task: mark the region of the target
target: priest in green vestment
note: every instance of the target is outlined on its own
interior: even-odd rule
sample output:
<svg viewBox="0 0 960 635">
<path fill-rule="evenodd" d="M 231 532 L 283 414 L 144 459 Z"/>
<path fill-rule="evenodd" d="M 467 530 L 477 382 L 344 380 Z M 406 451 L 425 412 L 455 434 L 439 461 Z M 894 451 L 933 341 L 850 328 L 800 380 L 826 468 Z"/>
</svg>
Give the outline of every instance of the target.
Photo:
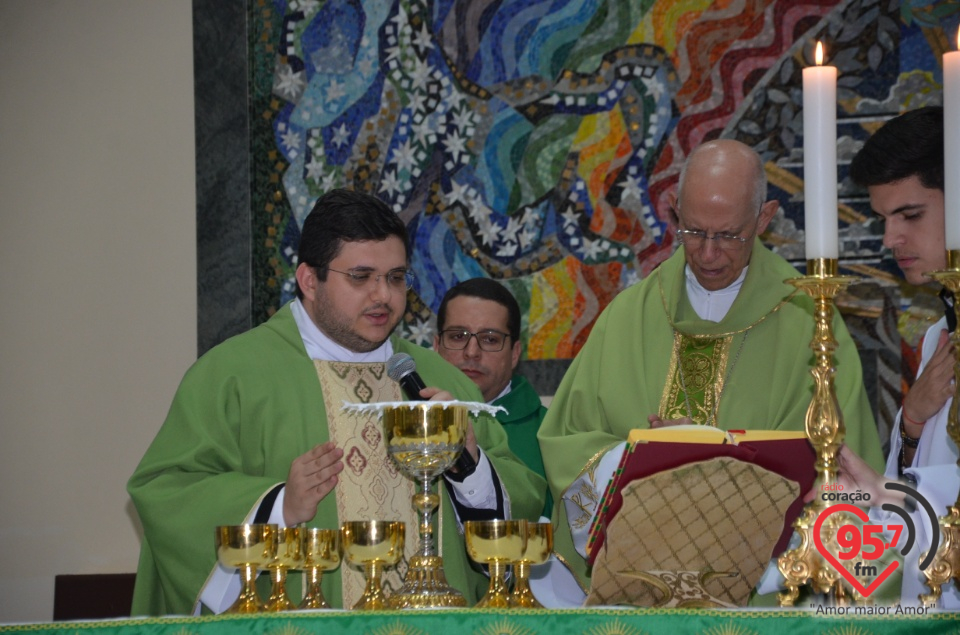
<svg viewBox="0 0 960 635">
<path fill-rule="evenodd" d="M 434 339 L 434 350 L 475 382 L 480 389 L 486 403 L 504 408 L 495 415 L 506 431 L 511 449 L 524 463 L 538 474 L 545 475 L 537 434 L 541 423 L 547 412 L 534 388 L 524 376 L 515 372 L 522 353 L 520 338 L 521 324 L 520 307 L 512 294 L 503 284 L 488 278 L 472 278 L 457 284 L 447 291 L 437 311 L 437 334 Z M 552 498 L 546 489 L 546 503 L 542 514 L 549 518 L 552 510 Z"/>
<path fill-rule="evenodd" d="M 406 524 L 406 560 L 416 552 L 418 519 L 412 505 L 413 483 L 396 469 L 386 451 L 381 423 L 373 416 L 343 412 L 343 402 L 367 403 L 403 400 L 399 385 L 386 375 L 385 361 L 396 352 L 409 353 L 428 388 L 406 397 L 479 402 L 482 397 L 474 384 L 435 353 L 391 336 L 404 312 L 411 278 L 406 227 L 391 209 L 373 196 L 337 189 L 322 196 L 303 224 L 296 274 L 298 296 L 265 323 L 210 350 L 185 373 L 166 420 L 127 485 L 145 530 L 133 602 L 133 615 L 158 615 L 225 610 L 239 593 L 239 575 L 216 564 L 214 530 L 217 525 L 263 522 L 337 529 L 346 520 L 403 520 Z M 463 593 L 471 606 L 487 586 L 486 577 L 469 561 L 458 525 L 461 520 L 501 517 L 537 518 L 543 506 L 544 481 L 511 454 L 504 429 L 492 416 L 481 414 L 473 419 L 463 454 L 470 459 L 442 475 L 438 549 L 449 584 Z M 323 576 L 323 594 L 333 607 L 351 607 L 364 591 L 363 573 L 345 563 Z M 386 570 L 384 585 L 388 594 L 401 586 L 405 562 Z M 300 575 L 290 574 L 287 585 L 294 599 L 301 593 Z M 270 581 L 262 575 L 261 592 Z"/>
<path fill-rule="evenodd" d="M 600 497 L 619 460 L 631 429 L 686 423 L 732 429 L 804 430 L 806 412 L 813 393 L 811 340 L 814 334 L 813 300 L 784 281 L 800 275 L 794 267 L 762 245 L 759 239 L 777 210 L 777 201 L 766 201 L 766 179 L 760 158 L 750 147 L 733 140 L 716 140 L 700 146 L 687 158 L 672 205 L 678 219 L 678 251 L 638 284 L 623 291 L 600 315 L 588 339 L 563 378 L 538 434 L 549 484 L 555 501 L 556 546 L 586 589 L 590 588 L 584 546 Z M 865 392 L 858 352 L 841 318 L 835 314 L 832 327 L 837 341 L 835 388 L 846 426 L 846 443 L 876 468 L 884 464 L 876 426 Z"/>
</svg>

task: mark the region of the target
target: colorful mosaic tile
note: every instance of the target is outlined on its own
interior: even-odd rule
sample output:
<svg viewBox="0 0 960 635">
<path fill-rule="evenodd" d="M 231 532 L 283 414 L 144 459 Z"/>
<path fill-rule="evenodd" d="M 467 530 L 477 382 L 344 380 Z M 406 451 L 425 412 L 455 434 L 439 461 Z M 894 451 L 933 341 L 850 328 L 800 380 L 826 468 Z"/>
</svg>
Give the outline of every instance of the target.
<svg viewBox="0 0 960 635">
<path fill-rule="evenodd" d="M 524 346 L 527 359 L 570 358 L 580 349 L 599 313 L 620 290 L 644 277 L 676 248 L 667 196 L 676 186 L 683 159 L 696 144 L 718 137 L 735 137 L 757 148 L 765 161 L 771 192 L 783 208 L 763 238 L 767 244 L 800 267 L 804 263 L 801 76 L 817 39 L 826 43 L 830 63 L 839 68 L 838 100 L 842 268 L 888 287 L 899 287 L 896 265 L 885 255 L 865 197 L 846 178 L 847 162 L 874 129 L 902 110 L 940 102 L 940 56 L 960 24 L 960 5 L 953 1 L 721 0 L 433 0 L 365 1 L 357 0 L 251 1 L 254 216 L 254 322 L 262 321 L 292 296 L 298 227 L 318 196 L 332 187 L 352 187 L 381 197 L 405 219 L 414 238 L 412 264 L 417 278 L 401 333 L 428 346 L 432 339 L 433 315 L 445 291 L 460 280 L 481 275 L 503 280 L 520 299 L 524 315 Z M 909 319 L 900 325 L 914 347 L 916 326 Z M 904 290 L 901 308 L 906 316 L 912 297 Z"/>
</svg>

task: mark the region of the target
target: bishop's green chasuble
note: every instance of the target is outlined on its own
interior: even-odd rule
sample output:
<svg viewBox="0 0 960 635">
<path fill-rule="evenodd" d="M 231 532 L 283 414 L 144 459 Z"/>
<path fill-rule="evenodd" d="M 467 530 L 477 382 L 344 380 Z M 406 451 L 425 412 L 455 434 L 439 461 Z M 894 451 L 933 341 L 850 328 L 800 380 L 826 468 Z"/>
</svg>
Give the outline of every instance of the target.
<svg viewBox="0 0 960 635">
<path fill-rule="evenodd" d="M 695 422 L 726 429 L 804 430 L 806 411 L 813 393 L 811 340 L 814 334 L 813 301 L 784 281 L 800 275 L 791 265 L 755 240 L 749 268 L 738 296 L 722 322 L 700 320 L 686 296 L 683 248 L 638 284 L 623 291 L 600 315 L 585 345 L 565 375 L 538 433 L 547 476 L 555 502 L 583 474 L 589 476 L 603 454 L 626 439 L 631 429 L 648 427 L 647 417 L 655 413 L 666 419 L 690 415 Z M 846 427 L 846 444 L 881 472 L 883 461 L 876 425 L 863 387 L 862 372 L 857 350 L 839 314 L 834 316 L 833 327 L 837 341 L 835 386 Z M 593 492 L 579 492 L 578 500 L 587 502 L 577 513 L 585 518 L 568 518 L 563 502 L 553 505 L 557 549 L 588 589 L 586 563 L 573 546 L 569 523 L 587 524 L 607 483 L 593 483 Z"/>
</svg>

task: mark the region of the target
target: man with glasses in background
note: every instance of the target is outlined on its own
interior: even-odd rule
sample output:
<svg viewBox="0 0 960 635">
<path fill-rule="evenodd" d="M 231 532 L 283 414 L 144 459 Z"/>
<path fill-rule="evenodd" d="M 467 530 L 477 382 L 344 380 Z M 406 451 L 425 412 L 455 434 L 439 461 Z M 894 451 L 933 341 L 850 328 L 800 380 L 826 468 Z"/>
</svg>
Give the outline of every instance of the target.
<svg viewBox="0 0 960 635">
<path fill-rule="evenodd" d="M 767 182 L 761 159 L 753 149 L 735 140 L 715 140 L 698 147 L 688 157 L 671 203 L 679 224 L 676 235 L 680 248 L 643 281 L 624 291 L 601 313 L 589 337 L 562 380 L 538 435 L 555 507 L 556 545 L 586 586 L 585 545 L 598 502 L 625 449 L 625 440 L 632 429 L 687 423 L 729 429 L 803 430 L 813 390 L 811 342 L 814 332 L 814 307 L 811 298 L 783 281 L 800 275 L 794 267 L 765 247 L 759 239 L 778 209 L 776 200 L 766 201 Z M 834 316 L 836 393 L 846 426 L 846 442 L 876 468 L 883 464 L 878 433 L 864 389 L 858 352 L 838 313 Z"/>
<path fill-rule="evenodd" d="M 458 368 L 478 386 L 486 403 L 506 409 L 496 415 L 507 433 L 511 450 L 531 469 L 544 477 L 544 470 L 537 435 L 540 425 L 547 411 L 535 390 L 524 376 L 514 373 L 523 351 L 520 339 L 521 319 L 519 304 L 509 290 L 501 284 L 489 278 L 473 278 L 460 283 L 448 290 L 439 307 L 437 315 L 437 334 L 434 339 L 434 349 L 446 360 Z M 552 502 L 548 492 L 543 514 L 550 517 Z"/>
<path fill-rule="evenodd" d="M 279 309 L 266 323 L 224 342 L 201 357 L 185 375 L 164 424 L 127 485 L 145 530 L 133 603 L 133 615 L 185 614 L 202 609 L 220 613 L 236 599 L 240 588 L 239 574 L 217 566 L 213 531 L 216 526 L 254 522 L 335 529 L 347 520 L 401 520 L 407 524 L 407 559 L 417 550 L 416 528 L 420 522 L 411 503 L 415 485 L 391 465 L 378 416 L 344 413 L 343 402 L 386 402 L 404 399 L 400 386 L 386 375 L 386 362 L 396 351 L 410 354 L 428 387 L 407 398 L 482 400 L 476 386 L 433 352 L 391 335 L 404 313 L 410 284 L 408 235 L 403 221 L 379 199 L 359 192 L 336 190 L 321 196 L 303 223 L 296 272 L 297 298 Z M 544 482 L 510 453 L 506 433 L 497 421 L 484 413 L 473 420 L 465 451 L 472 460 L 471 469 L 444 473 L 450 496 L 442 496 L 439 539 L 447 580 L 473 603 L 489 582 L 471 567 L 458 530 L 458 519 L 537 518 L 543 506 Z M 352 607 L 365 589 L 363 572 L 344 566 L 323 576 L 323 594 L 333 607 Z M 385 571 L 384 585 L 388 593 L 400 588 L 405 565 Z M 300 575 L 288 580 L 291 597 L 299 597 Z"/>
</svg>

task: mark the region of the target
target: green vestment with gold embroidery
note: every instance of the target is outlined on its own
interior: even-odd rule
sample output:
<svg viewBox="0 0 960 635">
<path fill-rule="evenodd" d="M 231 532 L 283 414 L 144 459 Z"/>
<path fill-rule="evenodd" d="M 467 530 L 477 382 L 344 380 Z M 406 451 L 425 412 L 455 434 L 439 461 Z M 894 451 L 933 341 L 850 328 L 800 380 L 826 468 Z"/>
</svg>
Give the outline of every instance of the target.
<svg viewBox="0 0 960 635">
<path fill-rule="evenodd" d="M 322 499 L 311 527 L 338 528 L 342 520 L 359 520 L 376 513 L 406 513 L 413 487 L 387 460 L 380 424 L 339 418 L 337 397 L 359 402 L 398 398 L 401 394 L 384 374 L 384 364 L 316 363 L 309 358 L 288 304 L 267 322 L 212 349 L 188 370 L 178 389 L 166 420 L 127 485 L 144 528 L 132 615 L 189 614 L 215 564 L 214 529 L 217 525 L 241 523 L 258 506 L 262 496 L 287 478 L 292 460 L 331 438 L 345 448 L 343 476 L 333 495 Z M 544 504 L 545 482 L 510 453 L 506 432 L 492 416 L 482 415 L 472 420 L 477 439 L 509 495 L 513 517 L 537 519 Z M 447 581 L 466 595 L 471 605 L 486 588 L 489 580 L 471 566 L 453 509 L 441 483 L 441 505 L 438 535 Z M 411 354 L 426 385 L 441 387 L 464 401 L 483 401 L 475 384 L 432 351 L 393 337 L 394 351 Z M 323 576 L 323 594 L 333 607 L 343 606 L 345 588 L 349 598 L 351 584 L 342 580 L 347 563 Z M 300 597 L 300 575 L 291 574 L 287 584 L 292 597 Z M 406 533 L 411 549 L 417 545 L 417 527 L 408 523 Z M 349 481 L 352 494 L 341 491 Z M 269 586 L 267 575 L 259 580 Z"/>
<path fill-rule="evenodd" d="M 665 418 L 691 417 L 698 423 L 726 429 L 804 430 L 805 415 L 813 393 L 811 340 L 814 334 L 813 301 L 783 280 L 799 276 L 797 270 L 756 240 L 747 273 L 737 298 L 722 322 L 700 320 L 686 296 L 683 247 L 641 282 L 621 292 L 598 319 L 584 347 L 568 369 L 549 408 L 538 435 L 553 498 L 557 549 L 589 588 L 585 561 L 574 549 L 562 494 L 583 473 L 591 470 L 602 455 L 626 439 L 630 429 L 650 427 L 646 418 L 653 413 Z M 883 459 L 876 426 L 865 392 L 857 349 L 839 315 L 834 315 L 834 334 L 837 340 L 835 387 L 846 427 L 846 443 L 878 471 L 882 470 Z M 597 502 L 606 484 L 596 482 L 592 504 Z"/>
</svg>

